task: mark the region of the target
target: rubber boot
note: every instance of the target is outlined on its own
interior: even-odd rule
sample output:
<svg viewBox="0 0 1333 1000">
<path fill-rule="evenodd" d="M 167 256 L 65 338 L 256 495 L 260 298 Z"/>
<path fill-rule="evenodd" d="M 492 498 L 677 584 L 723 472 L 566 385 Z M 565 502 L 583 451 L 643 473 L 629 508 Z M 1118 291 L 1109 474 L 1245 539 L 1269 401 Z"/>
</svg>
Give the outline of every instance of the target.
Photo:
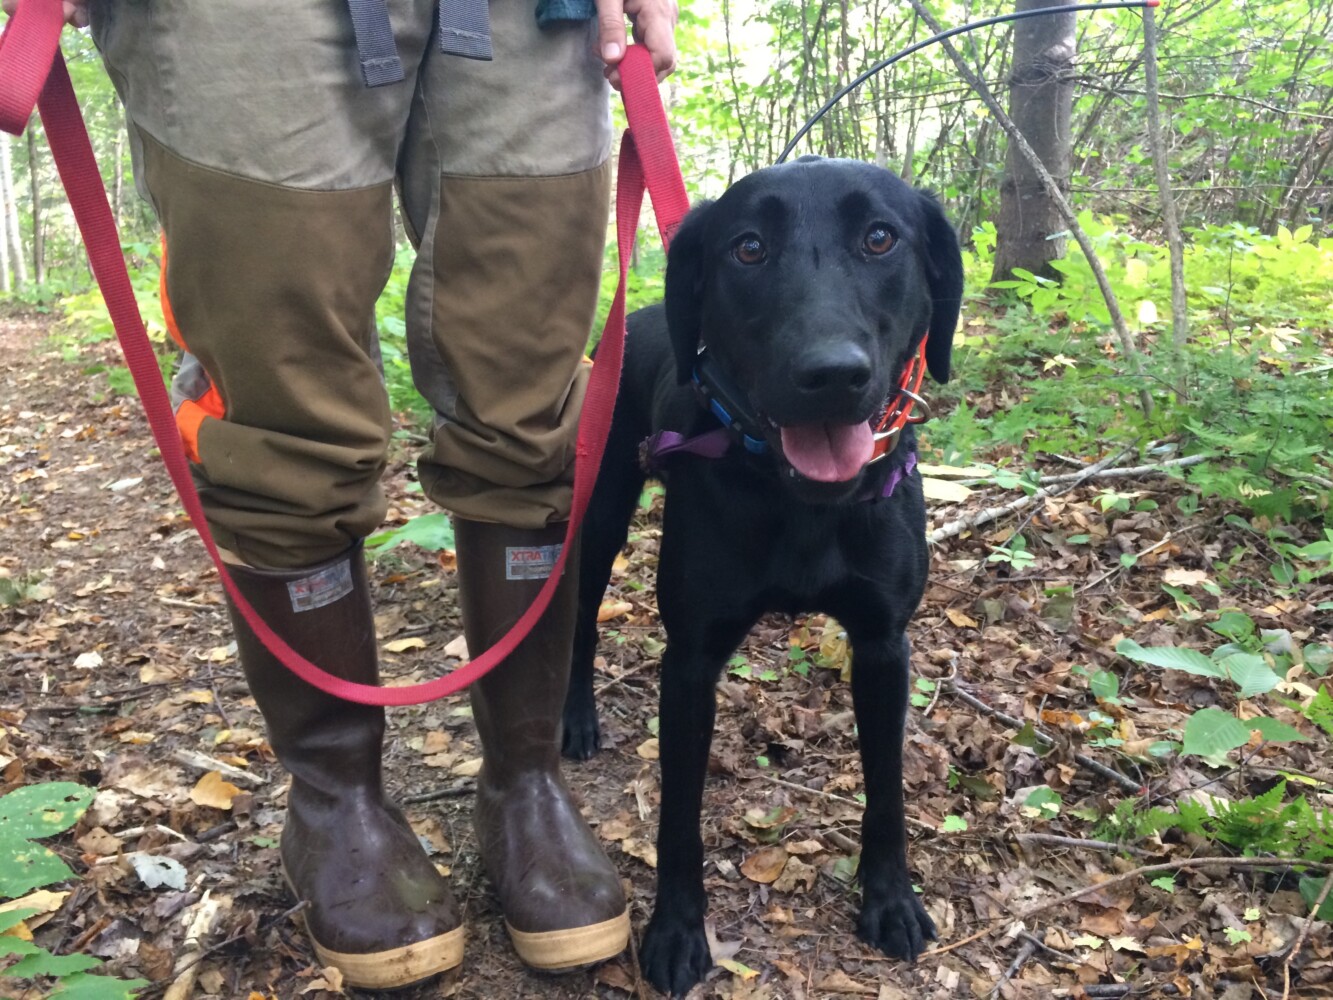
<svg viewBox="0 0 1333 1000">
<path fill-rule="evenodd" d="M 576 596 L 576 560 L 572 558 L 550 606 L 531 632 L 505 661 L 470 688 L 474 719 L 482 742 L 484 763 L 479 778 L 473 824 L 484 865 L 497 891 L 510 936 L 521 959 L 532 968 L 550 971 L 578 968 L 615 956 L 627 946 L 630 924 L 620 878 L 575 804 L 560 771 L 560 726 L 569 675 Z M 455 519 L 455 535 L 464 630 L 469 649 L 478 654 L 504 635 L 530 604 L 545 580 L 565 532 L 564 524 L 533 530 Z"/>
<path fill-rule="evenodd" d="M 229 608 L 247 681 L 266 722 L 270 746 L 292 777 L 280 849 L 284 874 L 296 897 L 309 903 L 303 915 L 320 964 L 337 966 L 350 985 L 370 989 L 392 989 L 418 982 L 457 966 L 462 960 L 464 930 L 449 886 L 428 858 L 402 813 L 385 799 L 381 777 L 381 751 L 385 725 L 385 709 L 343 701 L 319 691 L 288 670 L 262 644 L 233 606 Z M 240 566 L 228 567 L 240 591 L 275 632 L 310 661 L 339 677 L 367 684 L 378 683 L 377 647 L 364 560 L 359 546 L 327 564 L 296 571 L 266 571 Z"/>
</svg>

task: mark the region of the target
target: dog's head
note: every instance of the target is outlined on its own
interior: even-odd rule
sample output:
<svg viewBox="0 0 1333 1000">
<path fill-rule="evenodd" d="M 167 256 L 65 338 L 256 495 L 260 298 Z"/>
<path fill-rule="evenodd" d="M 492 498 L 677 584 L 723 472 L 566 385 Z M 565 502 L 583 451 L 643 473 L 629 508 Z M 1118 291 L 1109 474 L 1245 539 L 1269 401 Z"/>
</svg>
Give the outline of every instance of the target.
<svg viewBox="0 0 1333 1000">
<path fill-rule="evenodd" d="M 949 378 L 951 347 L 963 290 L 962 262 L 955 233 L 932 196 L 915 190 L 887 170 L 857 161 L 803 157 L 795 162 L 757 171 L 736 183 L 716 201 L 701 203 L 688 214 L 669 248 L 664 305 L 680 381 L 691 379 L 701 346 L 727 372 L 780 442 L 783 457 L 803 485 L 826 484 L 830 494 L 855 488 L 870 456 L 872 425 L 896 391 L 901 372 L 927 335 L 927 370 L 941 384 Z"/>
</svg>

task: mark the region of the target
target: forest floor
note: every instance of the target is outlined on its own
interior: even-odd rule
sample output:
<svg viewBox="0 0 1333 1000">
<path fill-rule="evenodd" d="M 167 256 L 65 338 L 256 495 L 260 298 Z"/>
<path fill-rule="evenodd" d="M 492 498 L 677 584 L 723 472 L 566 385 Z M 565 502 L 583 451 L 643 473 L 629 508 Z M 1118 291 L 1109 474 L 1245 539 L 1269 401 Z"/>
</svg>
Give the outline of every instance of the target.
<svg viewBox="0 0 1333 1000">
<path fill-rule="evenodd" d="M 995 530 L 1013 531 L 1017 517 L 936 545 L 931 586 L 911 629 L 919 698 L 908 725 L 906 775 L 911 865 L 941 939 L 914 967 L 886 959 L 854 938 L 861 777 L 839 633 L 823 619 L 769 618 L 755 630 L 723 682 L 703 822 L 715 971 L 691 996 L 712 998 L 1205 997 L 1220 1000 L 1333 997 L 1333 935 L 1329 922 L 1309 921 L 1291 869 L 1243 858 L 1191 864 L 1228 851 L 1189 835 L 1146 836 L 1117 850 L 1101 816 L 1206 795 L 1237 800 L 1272 789 L 1281 774 L 1298 776 L 1327 812 L 1333 776 L 1328 742 L 1299 713 L 1272 701 L 1264 710 L 1307 734 L 1309 742 L 1247 747 L 1224 769 L 1176 755 L 1154 760 L 1143 748 L 1178 733 L 1195 708 L 1244 708 L 1204 676 L 1134 667 L 1114 652 L 1118 640 L 1207 647 L 1209 616 L 1227 605 L 1300 644 L 1328 640 L 1330 584 L 1274 593 L 1261 546 L 1208 500 L 1188 516 L 1172 501 L 1188 487 L 1162 475 L 1116 481 L 1115 489 L 1158 501 L 1156 511 L 1103 511 L 1090 484 L 1030 510 L 1031 566 L 987 561 Z M 84 952 L 107 959 L 107 971 L 153 982 L 143 996 L 162 996 L 205 892 L 219 915 L 201 944 L 194 997 L 248 998 L 338 996 L 337 975 L 314 966 L 277 867 L 285 784 L 240 674 L 216 576 L 169 486 L 134 398 L 111 393 L 101 366 L 119 365 L 113 345 L 53 344 L 46 317 L 0 316 L 0 584 L 0 791 L 60 779 L 97 788 L 96 802 L 73 830 L 49 842 L 77 873 L 62 906 L 33 933 L 53 953 Z M 553 978 L 527 972 L 516 959 L 479 863 L 469 818 L 479 750 L 464 696 L 390 712 L 386 782 L 453 883 L 468 920 L 467 957 L 458 975 L 399 997 L 650 997 L 630 952 L 593 970 Z M 661 634 L 650 587 L 657 527 L 647 514 L 613 582 L 598 667 L 604 752 L 565 771 L 628 886 L 636 939 L 651 911 L 658 779 L 654 736 Z M 390 684 L 425 679 L 455 663 L 446 650 L 460 632 L 449 560 L 404 544 L 372 564 L 382 655 Z M 396 442 L 387 477 L 391 524 L 424 511 L 406 442 Z M 1112 715 L 1121 746 L 1095 746 L 1087 739 L 1090 711 Z M 144 858 L 174 859 L 185 880 L 150 888 Z M 981 494 L 959 505 L 932 505 L 932 528 L 991 502 Z M 1087 675 L 1105 669 L 1120 675 L 1119 695 L 1097 701 Z M 1204 586 L 1221 559 L 1231 566 L 1223 599 Z M 1012 721 L 1052 734 L 1054 746 L 1042 752 Z M 1191 610 L 1163 590 L 1164 581 L 1198 601 Z M 5 996 L 41 997 L 38 986 Z M 1070 544 L 1075 528 L 1093 542 Z"/>
</svg>

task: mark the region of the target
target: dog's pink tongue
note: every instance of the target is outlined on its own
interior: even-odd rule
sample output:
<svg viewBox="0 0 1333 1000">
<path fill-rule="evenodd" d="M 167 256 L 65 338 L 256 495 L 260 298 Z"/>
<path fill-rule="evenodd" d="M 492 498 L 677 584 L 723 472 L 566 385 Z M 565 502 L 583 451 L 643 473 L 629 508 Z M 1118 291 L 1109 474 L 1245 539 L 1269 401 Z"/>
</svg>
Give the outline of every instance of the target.
<svg viewBox="0 0 1333 1000">
<path fill-rule="evenodd" d="M 869 422 L 855 425 L 814 424 L 784 427 L 780 429 L 782 447 L 787 461 L 801 474 L 811 480 L 822 482 L 839 482 L 851 479 L 866 465 L 873 453 L 873 434 Z"/>
</svg>

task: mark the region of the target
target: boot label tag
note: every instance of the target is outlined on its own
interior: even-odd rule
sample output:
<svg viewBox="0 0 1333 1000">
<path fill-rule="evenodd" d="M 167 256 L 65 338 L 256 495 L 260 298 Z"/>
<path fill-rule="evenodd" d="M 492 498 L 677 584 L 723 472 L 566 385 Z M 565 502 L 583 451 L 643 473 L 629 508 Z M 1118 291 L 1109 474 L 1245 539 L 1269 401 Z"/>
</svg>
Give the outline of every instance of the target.
<svg viewBox="0 0 1333 1000">
<path fill-rule="evenodd" d="M 553 570 L 562 550 L 563 543 L 551 545 L 532 547 L 507 547 L 505 551 L 506 555 L 506 580 L 536 580 L 548 578 Z"/>
<path fill-rule="evenodd" d="M 311 575 L 287 584 L 293 612 L 314 610 L 331 604 L 352 592 L 351 563 L 347 560 L 342 560 Z"/>
</svg>

